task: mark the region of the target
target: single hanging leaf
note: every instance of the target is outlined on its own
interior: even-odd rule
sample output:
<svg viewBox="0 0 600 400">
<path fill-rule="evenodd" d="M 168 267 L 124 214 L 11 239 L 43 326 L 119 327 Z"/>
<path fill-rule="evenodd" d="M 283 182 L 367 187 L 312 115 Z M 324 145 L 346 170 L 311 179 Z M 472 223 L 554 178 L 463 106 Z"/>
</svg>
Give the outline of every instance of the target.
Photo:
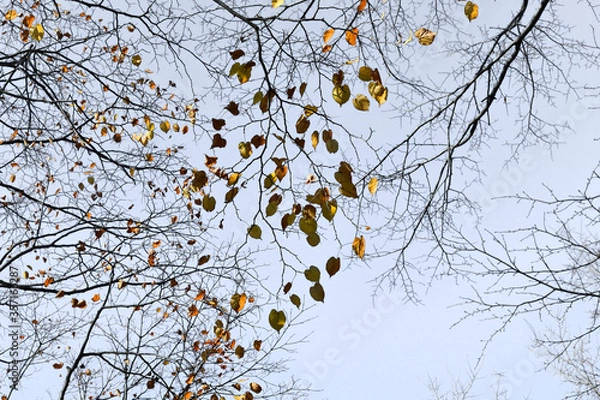
<svg viewBox="0 0 600 400">
<path fill-rule="evenodd" d="M 263 96 L 263 92 L 262 91 L 258 91 L 253 97 L 253 105 L 257 104 L 258 103 L 262 100 Z"/>
<path fill-rule="evenodd" d="M 138 54 L 132 57 L 131 61 L 134 66 L 140 66 L 142 62 L 142 59 L 140 55 Z"/>
<path fill-rule="evenodd" d="M 339 257 L 330 257 L 326 263 L 326 270 L 331 278 L 333 276 L 340 270 L 341 265 L 341 261 Z"/>
<path fill-rule="evenodd" d="M 314 131 L 311 136 L 311 143 L 313 148 L 316 149 L 317 146 L 319 142 L 319 133 L 318 131 Z"/>
<path fill-rule="evenodd" d="M 343 86 L 337 85 L 334 86 L 332 94 L 334 101 L 335 101 L 341 106 L 347 102 L 350 98 L 351 93 L 348 85 L 344 84 Z"/>
<path fill-rule="evenodd" d="M 306 90 L 307 84 L 308 83 L 305 82 L 301 83 L 299 90 L 300 96 L 302 97 Z"/>
<path fill-rule="evenodd" d="M 202 205 L 204 210 L 208 212 L 214 211 L 216 206 L 216 200 L 214 197 L 207 195 L 206 194 L 203 198 Z"/>
<path fill-rule="evenodd" d="M 467 17 L 469 21 L 469 22 L 477 18 L 479 13 L 478 9 L 478 5 L 472 2 L 473 1 L 469 1 L 465 4 L 464 11 L 464 12 Z"/>
<path fill-rule="evenodd" d="M 368 189 L 371 194 L 375 194 L 375 193 L 377 190 L 378 186 L 378 182 L 377 178 L 373 178 L 369 181 L 368 185 Z"/>
<path fill-rule="evenodd" d="M 239 115 L 240 111 L 239 110 L 239 104 L 232 101 L 224 108 L 232 114 L 235 115 Z"/>
<path fill-rule="evenodd" d="M 236 60 L 240 58 L 245 55 L 245 52 L 243 50 L 239 49 L 238 49 L 231 52 L 230 53 L 232 60 Z"/>
<path fill-rule="evenodd" d="M 358 28 L 353 28 L 353 29 L 346 31 L 345 38 L 347 42 L 350 46 L 356 46 L 357 42 L 358 34 L 359 33 Z"/>
<path fill-rule="evenodd" d="M 425 28 L 419 28 L 414 34 L 415 37 L 417 37 L 419 43 L 424 46 L 428 46 L 432 44 L 435 38 L 436 34 L 436 33 L 429 30 Z"/>
<path fill-rule="evenodd" d="M 5 19 L 9 21 L 14 20 L 18 15 L 17 11 L 13 9 L 12 9 L 5 13 Z"/>
<path fill-rule="evenodd" d="M 170 129 L 170 122 L 168 121 L 164 121 L 159 124 L 159 126 L 160 130 L 165 133 L 167 133 Z"/>
<path fill-rule="evenodd" d="M 253 225 L 249 228 L 248 229 L 248 234 L 251 238 L 256 239 L 260 239 L 262 234 L 262 232 L 261 228 L 257 225 Z"/>
<path fill-rule="evenodd" d="M 360 13 L 366 9 L 367 5 L 367 0 L 360 0 L 360 2 L 357 8 L 358 13 Z"/>
<path fill-rule="evenodd" d="M 235 350 L 235 353 L 238 358 L 242 358 L 244 356 L 245 352 L 245 351 L 244 347 L 238 345 Z"/>
<path fill-rule="evenodd" d="M 257 383 L 253 382 L 250 383 L 250 388 L 253 392 L 258 394 L 259 393 L 262 391 L 262 387 Z"/>
<path fill-rule="evenodd" d="M 272 8 L 277 8 L 281 6 L 284 2 L 284 0 L 273 0 L 271 1 L 272 5 Z"/>
<path fill-rule="evenodd" d="M 328 43 L 331 39 L 333 37 L 335 30 L 332 28 L 330 28 L 326 30 L 323 35 L 323 39 L 324 43 Z"/>
<path fill-rule="evenodd" d="M 306 132 L 310 126 L 310 122 L 305 114 L 302 114 L 297 121 L 295 125 L 297 133 L 302 134 Z"/>
<path fill-rule="evenodd" d="M 319 269 L 315 266 L 310 266 L 306 271 L 305 269 L 304 274 L 307 280 L 311 282 L 319 282 L 321 274 Z"/>
<path fill-rule="evenodd" d="M 249 142 L 240 142 L 238 146 L 239 152 L 240 150 L 240 155 L 245 159 L 249 158 L 252 154 L 252 150 L 251 143 Z"/>
<path fill-rule="evenodd" d="M 284 312 L 282 311 L 278 311 L 274 309 L 272 309 L 269 314 L 268 318 L 270 326 L 278 332 L 282 329 L 285 324 L 286 320 L 286 317 Z"/>
<path fill-rule="evenodd" d="M 319 283 L 317 282 L 309 289 L 309 293 L 314 300 L 317 301 L 324 302 L 325 293 L 324 290 L 323 286 Z"/>
<path fill-rule="evenodd" d="M 353 104 L 356 109 L 360 111 L 368 111 L 370 106 L 370 102 L 366 96 L 362 94 L 358 94 L 353 100 Z"/>
<path fill-rule="evenodd" d="M 320 242 L 320 236 L 316 233 L 311 233 L 307 235 L 306 239 L 309 245 L 313 247 L 316 247 Z"/>
<path fill-rule="evenodd" d="M 44 36 L 44 29 L 42 25 L 40 24 L 36 24 L 35 27 L 32 28 L 30 32 L 30 35 L 33 39 L 37 41 L 41 41 Z"/>
<path fill-rule="evenodd" d="M 379 106 L 380 106 L 387 101 L 388 92 L 387 88 L 382 85 L 381 83 L 377 82 L 370 82 L 368 88 L 369 92 L 376 101 L 378 102 Z"/>
<path fill-rule="evenodd" d="M 364 257 L 366 245 L 366 241 L 362 235 L 360 237 L 356 237 L 353 242 L 352 247 L 353 250 L 358 257 L 362 259 Z"/>
<path fill-rule="evenodd" d="M 218 119 L 212 118 L 212 125 L 214 129 L 218 131 L 220 130 L 226 125 L 226 121 L 223 119 Z"/>
<path fill-rule="evenodd" d="M 290 297 L 290 300 L 299 310 L 301 303 L 300 297 L 295 294 L 292 294 Z"/>
<path fill-rule="evenodd" d="M 359 71 L 358 76 L 360 80 L 365 81 L 367 82 L 372 80 L 372 72 L 373 72 L 371 68 L 367 66 L 363 66 L 359 68 Z"/>
<path fill-rule="evenodd" d="M 233 310 L 237 313 L 239 313 L 244 307 L 246 303 L 247 297 L 245 293 L 240 294 L 236 293 L 231 297 L 230 302 L 230 304 Z"/>
</svg>

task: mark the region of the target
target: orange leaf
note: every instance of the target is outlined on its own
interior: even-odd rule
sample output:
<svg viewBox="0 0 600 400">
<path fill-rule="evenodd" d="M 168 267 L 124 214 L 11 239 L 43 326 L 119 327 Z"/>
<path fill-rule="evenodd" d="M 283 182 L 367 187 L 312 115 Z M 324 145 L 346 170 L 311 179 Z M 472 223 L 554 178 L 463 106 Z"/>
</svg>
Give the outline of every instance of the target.
<svg viewBox="0 0 600 400">
<path fill-rule="evenodd" d="M 361 0 L 357 8 L 357 10 L 359 13 L 365 10 L 367 5 L 367 0 Z"/>
<path fill-rule="evenodd" d="M 359 237 L 361 238 L 357 237 L 355 238 L 352 245 L 352 248 L 357 256 L 362 259 L 364 257 L 366 245 L 366 242 L 363 236 Z"/>
<path fill-rule="evenodd" d="M 346 31 L 345 37 L 348 44 L 352 46 L 356 46 L 357 42 L 358 34 L 358 28 L 354 28 L 351 30 Z"/>
<path fill-rule="evenodd" d="M 30 28 L 32 25 L 35 19 L 36 18 L 32 15 L 27 15 L 29 16 L 25 16 L 22 23 L 26 28 Z"/>
<path fill-rule="evenodd" d="M 333 28 L 330 28 L 326 30 L 323 35 L 323 39 L 324 43 L 326 43 L 330 41 L 333 36 L 335 31 Z"/>
<path fill-rule="evenodd" d="M 101 297 L 100 294 L 96 294 L 92 297 L 92 301 L 95 302 L 99 301 Z"/>
</svg>

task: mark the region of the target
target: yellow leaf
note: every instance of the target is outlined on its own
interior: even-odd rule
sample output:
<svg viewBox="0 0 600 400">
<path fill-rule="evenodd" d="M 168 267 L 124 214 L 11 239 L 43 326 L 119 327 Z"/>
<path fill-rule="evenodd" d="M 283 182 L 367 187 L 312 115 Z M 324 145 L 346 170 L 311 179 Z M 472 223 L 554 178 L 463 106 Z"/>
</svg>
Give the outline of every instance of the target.
<svg viewBox="0 0 600 400">
<path fill-rule="evenodd" d="M 281 6 L 284 2 L 284 0 L 273 0 L 271 1 L 272 5 L 273 8 L 277 8 Z"/>
<path fill-rule="evenodd" d="M 356 237 L 353 242 L 352 247 L 353 250 L 358 257 L 362 259 L 364 257 L 366 245 L 366 242 L 363 236 L 361 234 L 360 238 Z"/>
<path fill-rule="evenodd" d="M 265 177 L 264 182 L 263 184 L 265 189 L 268 189 L 273 186 L 272 185 L 276 183 L 277 178 L 275 172 L 273 172 L 269 174 L 269 175 Z"/>
<path fill-rule="evenodd" d="M 304 114 L 306 117 L 310 117 L 310 116 L 318 111 L 318 107 L 313 105 L 307 105 L 305 106 L 304 107 Z"/>
<path fill-rule="evenodd" d="M 164 121 L 160 123 L 159 128 L 165 133 L 167 133 L 170 129 L 170 125 L 169 121 Z"/>
<path fill-rule="evenodd" d="M 326 43 L 330 41 L 333 36 L 335 31 L 333 28 L 330 28 L 326 30 L 323 35 L 323 39 L 324 43 Z"/>
<path fill-rule="evenodd" d="M 317 146 L 319 142 L 319 133 L 318 131 L 314 131 L 311 136 L 311 142 L 314 149 L 316 149 Z"/>
<path fill-rule="evenodd" d="M 253 97 L 253 105 L 258 103 L 262 100 L 263 96 L 263 92 L 262 91 L 258 91 Z"/>
<path fill-rule="evenodd" d="M 362 94 L 358 94 L 353 100 L 353 104 L 356 109 L 362 111 L 368 111 L 370 106 L 370 102 L 366 96 Z"/>
<path fill-rule="evenodd" d="M 238 182 L 239 178 L 241 175 L 241 173 L 233 172 L 229 174 L 227 180 L 228 180 L 227 184 L 228 186 L 232 186 L 236 184 Z"/>
<path fill-rule="evenodd" d="M 278 311 L 274 309 L 272 309 L 269 314 L 269 318 L 268 318 L 270 326 L 278 332 L 282 329 L 285 324 L 286 320 L 286 317 L 284 312 L 282 311 Z"/>
<path fill-rule="evenodd" d="M 260 239 L 262 234 L 262 232 L 261 228 L 257 225 L 253 225 L 249 228 L 248 229 L 248 234 L 251 238 L 256 239 Z"/>
<path fill-rule="evenodd" d="M 367 82 L 372 80 L 372 70 L 370 67 L 366 66 L 363 66 L 359 68 L 359 72 L 358 76 L 360 80 L 365 81 Z"/>
<path fill-rule="evenodd" d="M 346 31 L 346 32 L 345 36 L 346 40 L 350 46 L 356 46 L 357 42 L 358 34 L 359 33 L 358 28 L 353 28 L 353 29 Z"/>
<path fill-rule="evenodd" d="M 381 83 L 374 81 L 369 83 L 368 89 L 373 98 L 378 102 L 379 106 L 380 106 L 387 101 L 388 89 L 381 84 Z"/>
<path fill-rule="evenodd" d="M 419 43 L 424 46 L 428 46 L 432 44 L 435 38 L 436 34 L 436 33 L 429 30 L 425 28 L 419 28 L 414 34 L 415 37 L 417 37 Z"/>
<path fill-rule="evenodd" d="M 347 102 L 350 98 L 350 93 L 351 95 L 350 89 L 347 84 L 342 85 L 344 86 L 336 85 L 334 86 L 332 94 L 334 100 L 337 103 L 341 106 Z"/>
<path fill-rule="evenodd" d="M 375 193 L 377 190 L 378 186 L 378 182 L 377 178 L 373 178 L 369 181 L 368 185 L 368 189 L 371 194 L 375 194 Z"/>
<path fill-rule="evenodd" d="M 245 159 L 249 158 L 252 154 L 251 142 L 240 142 L 238 146 L 239 152 L 240 150 L 240 155 Z"/>
<path fill-rule="evenodd" d="M 245 293 L 240 294 L 236 293 L 231 297 L 230 304 L 233 310 L 237 313 L 239 313 L 244 307 L 246 303 L 247 297 Z"/>
<path fill-rule="evenodd" d="M 138 54 L 139 55 L 134 55 L 131 60 L 131 61 L 133 65 L 137 66 L 141 65 L 142 59 L 140 55 Z"/>
<path fill-rule="evenodd" d="M 478 9 L 478 5 L 470 1 L 469 1 L 465 4 L 464 11 L 464 12 L 470 22 L 471 21 L 477 18 L 479 13 Z"/>
<path fill-rule="evenodd" d="M 40 24 L 38 24 L 34 26 L 36 27 L 31 28 L 30 35 L 33 39 L 37 41 L 41 41 L 44 36 L 44 29 L 42 25 Z"/>
<path fill-rule="evenodd" d="M 17 11 L 13 9 L 5 13 L 5 19 L 9 21 L 14 20 L 18 15 Z"/>
</svg>

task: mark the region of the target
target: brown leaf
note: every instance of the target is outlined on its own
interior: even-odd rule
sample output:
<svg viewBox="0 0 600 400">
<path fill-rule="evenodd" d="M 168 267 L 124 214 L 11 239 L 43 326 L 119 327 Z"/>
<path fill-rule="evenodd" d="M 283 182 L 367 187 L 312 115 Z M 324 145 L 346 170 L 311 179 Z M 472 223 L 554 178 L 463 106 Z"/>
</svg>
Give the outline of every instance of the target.
<svg viewBox="0 0 600 400">
<path fill-rule="evenodd" d="M 230 52 L 230 54 L 233 60 L 236 60 L 240 58 L 245 55 L 245 52 L 243 50 L 239 49 Z"/>
<path fill-rule="evenodd" d="M 223 119 L 217 119 L 213 118 L 212 121 L 212 125 L 214 129 L 218 131 L 222 129 L 226 124 L 225 120 Z"/>
<path fill-rule="evenodd" d="M 250 141 L 252 145 L 256 148 L 258 148 L 266 143 L 265 135 L 254 135 Z"/>
<path fill-rule="evenodd" d="M 232 101 L 224 108 L 227 110 L 232 114 L 235 115 L 239 115 L 240 111 L 239 110 L 239 104 Z"/>
<path fill-rule="evenodd" d="M 222 137 L 221 134 L 218 133 L 213 136 L 212 146 L 211 144 L 211 149 L 216 148 L 222 148 L 226 147 L 227 143 L 227 140 Z"/>
</svg>

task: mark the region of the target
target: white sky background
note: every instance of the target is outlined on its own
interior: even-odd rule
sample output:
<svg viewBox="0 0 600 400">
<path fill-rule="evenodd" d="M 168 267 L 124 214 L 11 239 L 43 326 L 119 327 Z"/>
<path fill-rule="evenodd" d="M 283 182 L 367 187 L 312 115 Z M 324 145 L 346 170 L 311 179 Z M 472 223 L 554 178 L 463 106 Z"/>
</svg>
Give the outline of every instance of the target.
<svg viewBox="0 0 600 400">
<path fill-rule="evenodd" d="M 451 306 L 461 302 L 460 297 L 470 293 L 468 282 L 447 279 L 433 282 L 419 305 L 403 302 L 403 292 L 373 294 L 372 278 L 387 269 L 387 265 L 375 265 L 370 269 L 356 264 L 347 270 L 347 263 L 342 262 L 342 270 L 333 278 L 324 278 L 326 297 L 324 304 L 318 304 L 307 313 L 315 319 L 295 328 L 294 335 L 312 332 L 308 343 L 298 346 L 290 366 L 290 374 L 312 383 L 319 392 L 308 396 L 313 399 L 379 398 L 420 399 L 431 398 L 427 385 L 429 378 L 439 380 L 446 389 L 457 379 L 468 380 L 469 374 L 475 368 L 485 342 L 498 326 L 498 322 L 472 318 L 452 327 L 464 314 L 464 308 Z M 482 168 L 487 174 L 481 186 L 471 187 L 471 195 L 483 201 L 484 220 L 488 227 L 514 227 L 515 220 L 526 214 L 517 212 L 511 200 L 490 199 L 497 195 L 523 193 L 544 194 L 543 182 L 560 189 L 564 194 L 573 193 L 582 186 L 589 173 L 597 163 L 600 146 L 593 138 L 600 123 L 600 112 L 588 109 L 595 106 L 594 99 L 570 99 L 558 105 L 559 113 L 549 109 L 547 113 L 558 121 L 569 122 L 576 133 L 564 133 L 564 144 L 551 152 L 545 147 L 537 146 L 525 150 L 521 162 L 515 162 L 502 171 L 502 164 L 510 150 L 499 151 L 500 139 L 479 155 L 486 163 Z M 535 372 L 543 367 L 543 361 L 529 348 L 532 338 L 531 327 L 542 330 L 544 325 L 531 314 L 524 319 L 518 318 L 492 341 L 485 353 L 472 394 L 474 399 L 492 400 L 496 382 L 509 392 L 508 399 L 557 399 L 569 389 L 548 372 Z M 497 5 L 493 16 L 486 12 L 493 2 L 480 0 L 480 18 L 464 28 L 474 32 L 487 24 L 498 25 Z M 369 125 L 374 129 L 400 132 L 397 121 L 369 117 Z M 437 54 L 423 64 L 423 72 L 434 71 L 444 57 Z M 512 124 L 505 122 L 498 129 L 512 137 Z M 326 248 L 322 254 L 313 254 L 325 258 L 331 255 Z M 498 379 L 497 373 L 506 375 Z"/>
</svg>

